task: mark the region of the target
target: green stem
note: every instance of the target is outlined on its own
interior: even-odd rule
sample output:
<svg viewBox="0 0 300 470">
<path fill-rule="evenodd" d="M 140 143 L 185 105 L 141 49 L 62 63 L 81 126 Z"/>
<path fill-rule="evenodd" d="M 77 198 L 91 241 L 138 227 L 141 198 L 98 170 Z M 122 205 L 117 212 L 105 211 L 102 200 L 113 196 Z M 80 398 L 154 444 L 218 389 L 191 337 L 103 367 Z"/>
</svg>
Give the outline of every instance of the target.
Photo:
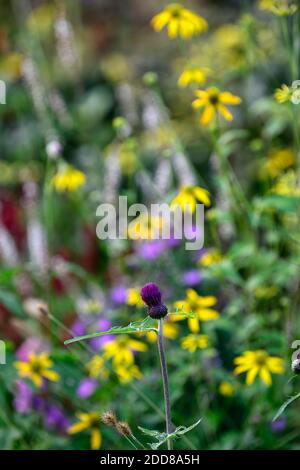
<svg viewBox="0 0 300 470">
<path fill-rule="evenodd" d="M 163 336 L 163 319 L 159 320 L 158 342 L 158 346 L 162 375 L 164 396 L 165 408 L 166 430 L 167 435 L 171 434 L 172 430 L 171 413 L 170 399 L 169 388 L 169 383 L 167 367 L 165 355 Z M 171 439 L 167 439 L 167 444 L 168 450 L 172 450 L 173 448 Z"/>
</svg>

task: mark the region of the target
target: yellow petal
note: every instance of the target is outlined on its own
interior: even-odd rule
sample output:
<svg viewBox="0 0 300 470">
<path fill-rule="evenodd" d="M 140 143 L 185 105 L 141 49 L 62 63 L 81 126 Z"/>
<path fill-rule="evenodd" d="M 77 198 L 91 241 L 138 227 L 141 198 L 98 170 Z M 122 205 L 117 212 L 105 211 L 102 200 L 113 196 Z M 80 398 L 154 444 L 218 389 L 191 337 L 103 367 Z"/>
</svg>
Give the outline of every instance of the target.
<svg viewBox="0 0 300 470">
<path fill-rule="evenodd" d="M 201 116 L 200 122 L 204 125 L 208 125 L 214 118 L 215 114 L 215 109 L 213 106 L 209 105 L 205 107 L 205 109 Z"/>
<path fill-rule="evenodd" d="M 32 373 L 30 376 L 31 380 L 33 381 L 36 386 L 40 388 L 42 386 L 43 382 L 42 377 L 39 375 L 35 373 Z"/>
<path fill-rule="evenodd" d="M 99 430 L 100 429 L 93 428 L 91 431 L 91 449 L 96 450 L 100 448 L 101 446 L 101 440 L 102 442 L 101 434 Z"/>
<path fill-rule="evenodd" d="M 217 298 L 214 296 L 203 296 L 205 297 L 200 297 L 198 302 L 201 307 L 209 307 L 214 306 L 217 302 Z"/>
<path fill-rule="evenodd" d="M 221 104 L 218 105 L 218 110 L 223 117 L 228 121 L 232 121 L 233 120 L 233 116 L 231 112 L 224 106 Z"/>
<path fill-rule="evenodd" d="M 194 333 L 198 333 L 200 330 L 199 322 L 198 318 L 188 318 L 188 325 L 190 330 Z"/>
<path fill-rule="evenodd" d="M 192 190 L 197 200 L 204 204 L 206 206 L 210 206 L 210 204 L 211 204 L 209 191 L 203 188 L 199 187 L 194 187 L 193 190 Z"/>
<path fill-rule="evenodd" d="M 233 93 L 227 92 L 221 92 L 219 98 L 221 102 L 221 103 L 231 105 L 237 105 L 241 103 L 241 98 L 232 94 Z"/>
<path fill-rule="evenodd" d="M 177 19 L 173 19 L 169 22 L 168 29 L 168 37 L 172 39 L 176 37 L 178 32 L 179 22 Z"/>
<path fill-rule="evenodd" d="M 258 367 L 253 367 L 247 374 L 246 379 L 246 383 L 247 385 L 251 385 L 253 382 L 258 372 Z"/>
<path fill-rule="evenodd" d="M 267 367 L 262 367 L 260 371 L 260 377 L 266 384 L 266 385 L 270 386 L 272 383 L 272 379 L 269 370 L 268 371 Z"/>
<path fill-rule="evenodd" d="M 52 370 L 45 370 L 42 375 L 46 378 L 51 381 L 55 381 L 55 382 L 59 381 L 60 377 L 58 373 Z"/>
<path fill-rule="evenodd" d="M 130 339 L 128 342 L 128 346 L 132 349 L 136 351 L 138 351 L 142 352 L 147 351 L 148 348 L 146 344 L 136 340 Z"/>
<path fill-rule="evenodd" d="M 200 308 L 197 312 L 198 316 L 201 321 L 207 321 L 219 318 L 220 315 L 219 312 L 213 309 L 208 309 Z"/>
<path fill-rule="evenodd" d="M 68 433 L 70 434 L 74 434 L 82 431 L 88 428 L 89 427 L 89 423 L 87 422 L 79 422 L 72 425 L 68 428 Z"/>
</svg>

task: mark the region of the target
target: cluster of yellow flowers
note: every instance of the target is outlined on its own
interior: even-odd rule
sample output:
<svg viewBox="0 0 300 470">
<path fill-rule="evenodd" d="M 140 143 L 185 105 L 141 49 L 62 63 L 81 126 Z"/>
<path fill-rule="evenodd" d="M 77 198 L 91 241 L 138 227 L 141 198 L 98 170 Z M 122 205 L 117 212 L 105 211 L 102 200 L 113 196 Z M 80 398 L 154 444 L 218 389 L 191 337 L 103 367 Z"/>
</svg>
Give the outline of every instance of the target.
<svg viewBox="0 0 300 470">
<path fill-rule="evenodd" d="M 159 31 L 166 26 L 168 27 L 168 34 L 171 39 L 179 36 L 184 39 L 188 39 L 205 31 L 208 26 L 206 20 L 198 15 L 188 10 L 180 4 L 169 4 L 162 12 L 158 14 L 152 19 L 151 24 L 156 31 Z M 219 114 L 224 117 L 227 121 L 231 121 L 234 117 L 225 105 L 236 105 L 241 103 L 241 99 L 229 92 L 221 92 L 217 87 L 211 87 L 206 90 L 199 90 L 195 91 L 197 99 L 192 103 L 195 109 L 202 109 L 202 113 L 200 121 L 202 125 L 207 125 L 213 121 L 215 117 Z M 204 83 L 209 72 L 208 68 L 192 67 L 183 71 L 179 78 L 178 82 L 179 86 L 184 87 L 190 84 L 200 85 Z"/>
</svg>

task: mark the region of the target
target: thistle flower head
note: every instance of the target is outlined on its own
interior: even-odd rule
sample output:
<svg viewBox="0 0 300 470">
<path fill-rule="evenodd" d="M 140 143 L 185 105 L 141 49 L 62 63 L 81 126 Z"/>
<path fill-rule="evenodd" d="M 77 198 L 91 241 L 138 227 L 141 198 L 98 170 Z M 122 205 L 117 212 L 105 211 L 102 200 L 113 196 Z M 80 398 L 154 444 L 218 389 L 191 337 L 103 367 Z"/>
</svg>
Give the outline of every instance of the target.
<svg viewBox="0 0 300 470">
<path fill-rule="evenodd" d="M 122 435 L 125 436 L 130 437 L 132 434 L 132 432 L 128 423 L 126 422 L 117 422 L 116 427 L 117 432 Z"/>
<path fill-rule="evenodd" d="M 148 307 L 148 311 L 149 315 L 153 318 L 158 319 L 162 318 L 166 316 L 168 312 L 167 308 L 162 302 L 162 295 L 160 290 L 156 284 L 152 283 L 147 283 L 141 290 L 141 297 L 144 302 Z"/>
<path fill-rule="evenodd" d="M 114 427 L 116 426 L 118 421 L 116 415 L 111 411 L 105 411 L 107 412 L 103 412 L 101 416 L 101 420 L 104 424 L 108 426 Z"/>
</svg>

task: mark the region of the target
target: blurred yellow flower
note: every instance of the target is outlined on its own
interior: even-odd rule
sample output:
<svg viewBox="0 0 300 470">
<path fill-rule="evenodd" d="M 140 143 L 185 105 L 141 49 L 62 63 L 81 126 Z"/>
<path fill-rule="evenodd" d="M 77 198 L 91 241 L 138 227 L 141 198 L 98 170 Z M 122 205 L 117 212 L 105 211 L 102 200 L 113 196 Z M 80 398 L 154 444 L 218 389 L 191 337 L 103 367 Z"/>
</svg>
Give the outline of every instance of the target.
<svg viewBox="0 0 300 470">
<path fill-rule="evenodd" d="M 129 288 L 127 291 L 127 302 L 126 300 L 127 305 L 139 307 L 145 307 L 145 305 L 141 297 L 140 292 L 138 289 L 134 288 Z"/>
<path fill-rule="evenodd" d="M 224 396 L 230 397 L 234 395 L 235 393 L 235 389 L 231 383 L 224 381 L 225 382 L 221 382 L 219 386 L 219 393 Z"/>
<path fill-rule="evenodd" d="M 168 5 L 159 13 L 152 18 L 151 24 L 155 31 L 160 32 L 166 25 L 168 29 L 168 36 L 172 39 L 179 36 L 183 39 L 190 39 L 190 38 L 206 31 L 208 27 L 207 21 L 202 17 L 190 11 L 178 3 L 173 3 Z"/>
<path fill-rule="evenodd" d="M 174 209 L 179 206 L 182 211 L 186 211 L 194 213 L 196 209 L 197 202 L 204 204 L 206 206 L 210 206 L 211 203 L 209 191 L 201 187 L 193 186 L 189 187 L 185 186 L 180 189 L 179 194 L 172 200 L 170 208 Z"/>
<path fill-rule="evenodd" d="M 168 339 L 173 340 L 178 336 L 179 330 L 178 326 L 170 321 L 164 321 L 163 330 L 163 336 Z M 156 342 L 157 338 L 157 336 L 156 332 L 152 331 L 146 333 L 146 336 L 145 334 L 147 340 L 152 343 Z"/>
<path fill-rule="evenodd" d="M 68 428 L 68 433 L 73 434 L 81 432 L 85 430 L 89 429 L 91 433 L 91 449 L 96 450 L 101 447 L 102 437 L 99 428 L 100 418 L 100 414 L 95 412 L 89 413 L 78 413 L 78 417 L 79 421 Z"/>
<path fill-rule="evenodd" d="M 228 121 L 233 121 L 233 116 L 230 112 L 225 105 L 237 105 L 241 103 L 241 98 L 232 94 L 229 92 L 220 92 L 218 88 L 212 87 L 205 90 L 198 90 L 194 92 L 197 97 L 192 104 L 195 109 L 204 108 L 200 120 L 203 125 L 207 125 L 212 122 L 215 117 L 216 113 L 220 114 Z"/>
<path fill-rule="evenodd" d="M 125 384 L 130 382 L 134 379 L 139 379 L 143 376 L 140 370 L 137 365 L 133 364 L 131 365 L 120 365 L 116 366 L 114 370 L 117 375 L 120 382 Z"/>
<path fill-rule="evenodd" d="M 219 250 L 215 249 L 211 249 L 213 250 L 209 250 L 203 254 L 199 260 L 199 264 L 206 267 L 209 266 L 220 263 L 223 259 L 223 257 Z"/>
<path fill-rule="evenodd" d="M 55 5 L 45 4 L 34 9 L 30 14 L 27 21 L 27 26 L 31 33 L 39 34 L 47 33 L 50 31 L 55 20 L 56 12 Z"/>
<path fill-rule="evenodd" d="M 70 191 L 71 192 L 75 191 L 81 187 L 86 183 L 86 177 L 84 173 L 70 165 L 62 164 L 59 169 L 57 173 L 52 177 L 52 183 L 55 188 L 58 192 Z"/>
<path fill-rule="evenodd" d="M 164 221 L 163 222 L 163 217 L 155 216 L 150 216 L 147 214 L 142 213 L 136 218 L 129 223 L 128 228 L 128 235 L 130 239 L 137 240 L 141 239 L 145 240 L 149 240 L 158 238 L 162 230 Z"/>
<path fill-rule="evenodd" d="M 279 16 L 288 16 L 292 15 L 297 11 L 298 7 L 295 2 L 288 0 L 259 0 L 259 8 L 262 10 L 266 10 L 271 12 Z"/>
<path fill-rule="evenodd" d="M 146 344 L 140 341 L 131 338 L 127 335 L 119 335 L 111 342 L 107 343 L 103 346 L 104 354 L 104 359 L 112 359 L 114 366 L 118 366 L 131 365 L 134 363 L 134 355 L 133 351 L 143 352 L 147 351 L 148 348 Z"/>
<path fill-rule="evenodd" d="M 188 318 L 188 325 L 190 329 L 193 333 L 198 333 L 200 330 L 200 321 L 206 321 L 213 320 L 219 318 L 219 312 L 211 308 L 216 305 L 217 301 L 216 297 L 212 296 L 199 296 L 196 291 L 192 289 L 188 289 L 186 292 L 186 299 L 174 303 L 175 308 L 185 313 L 192 313 L 196 316 L 192 318 Z M 179 315 L 173 316 L 173 321 L 178 321 L 184 319 L 184 315 L 180 315 L 180 312 Z"/>
<path fill-rule="evenodd" d="M 297 180 L 297 176 L 294 170 L 288 170 L 287 172 L 278 178 L 278 179 L 271 189 L 271 193 L 277 194 L 282 196 L 293 197 L 299 197 L 300 195 L 300 187 L 298 187 Z"/>
<path fill-rule="evenodd" d="M 18 371 L 19 376 L 25 378 L 30 378 L 37 387 L 41 387 L 43 383 L 43 379 L 47 379 L 51 381 L 58 381 L 60 377 L 58 373 L 52 370 L 53 363 L 50 359 L 48 353 L 42 353 L 38 355 L 30 353 L 28 357 L 28 361 L 18 361 L 14 364 Z"/>
<path fill-rule="evenodd" d="M 12 80 L 15 80 L 20 78 L 22 71 L 23 56 L 21 54 L 14 52 L 12 52 L 3 57 L 0 61 L 0 72 L 2 77 Z"/>
<path fill-rule="evenodd" d="M 283 364 L 283 360 L 279 357 L 269 356 L 267 352 L 263 350 L 259 350 L 255 351 L 245 351 L 242 355 L 235 358 L 234 362 L 237 367 L 234 370 L 234 374 L 236 375 L 247 372 L 246 381 L 246 385 L 251 385 L 254 381 L 258 373 L 261 380 L 268 386 L 272 384 L 272 380 L 271 373 L 278 374 L 282 374 L 284 370 Z"/>
<path fill-rule="evenodd" d="M 277 102 L 281 104 L 291 100 L 293 93 L 292 89 L 285 84 L 282 84 L 281 87 L 276 89 L 274 93 L 274 98 L 275 98 Z"/>
<path fill-rule="evenodd" d="M 202 85 L 206 80 L 207 76 L 209 72 L 209 69 L 205 68 L 196 67 L 192 67 L 184 70 L 183 71 L 179 77 L 178 82 L 178 86 L 183 88 L 188 86 L 189 85 L 193 84 L 194 85 Z"/>
<path fill-rule="evenodd" d="M 272 178 L 274 178 L 281 174 L 282 170 L 284 170 L 295 164 L 296 160 L 296 156 L 294 151 L 290 148 L 285 148 L 287 149 L 275 150 L 271 151 L 268 156 L 265 164 L 263 170 Z"/>
<path fill-rule="evenodd" d="M 89 373 L 90 377 L 94 378 L 98 378 L 107 379 L 109 376 L 109 372 L 106 368 L 105 366 L 105 362 L 104 358 L 98 355 L 96 355 L 92 357 L 92 358 L 86 365 L 86 367 Z"/>
<path fill-rule="evenodd" d="M 187 350 L 191 353 L 193 353 L 198 349 L 204 349 L 208 347 L 209 343 L 208 337 L 207 335 L 189 334 L 189 335 L 181 339 L 181 346 L 182 348 Z"/>
</svg>

